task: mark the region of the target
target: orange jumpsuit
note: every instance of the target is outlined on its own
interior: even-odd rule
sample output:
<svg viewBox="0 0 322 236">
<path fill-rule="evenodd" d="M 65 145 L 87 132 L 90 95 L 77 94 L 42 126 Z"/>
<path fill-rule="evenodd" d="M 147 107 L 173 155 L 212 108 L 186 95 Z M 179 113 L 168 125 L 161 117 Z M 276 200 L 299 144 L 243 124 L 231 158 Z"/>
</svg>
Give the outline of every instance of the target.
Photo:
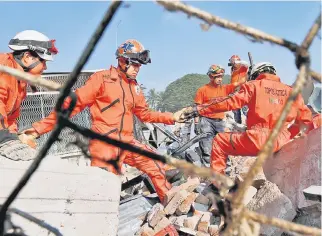
<svg viewBox="0 0 322 236">
<path fill-rule="evenodd" d="M 265 143 L 270 133 L 279 117 L 281 112 L 292 89 L 291 87 L 280 82 L 280 77 L 269 74 L 260 74 L 255 81 L 248 82 L 242 85 L 239 91 L 230 98 L 219 103 L 207 106 L 207 104 L 196 106 L 200 115 L 217 112 L 221 112 L 238 109 L 247 104 L 249 108 L 247 119 L 247 130 L 243 133 L 220 133 L 214 138 L 211 156 L 211 165 L 212 169 L 223 174 L 226 167 L 226 160 L 228 155 L 256 156 Z M 307 124 L 311 121 L 312 113 L 305 104 L 301 95 L 299 95 L 286 119 L 284 126 L 276 139 L 274 143 L 273 152 L 277 151 L 290 140 L 290 133 L 287 128 L 290 123 L 295 119 Z"/>
<path fill-rule="evenodd" d="M 149 147 L 138 142 L 133 136 L 133 114 L 135 114 L 138 118 L 144 122 L 149 122 L 171 124 L 175 123 L 172 113 L 164 113 L 151 111 L 147 104 L 142 91 L 136 81 L 127 79 L 118 69 L 111 66 L 110 70 L 104 70 L 93 74 L 88 80 L 85 85 L 75 91 L 77 98 L 77 103 L 71 115 L 72 116 L 78 113 L 86 107 L 89 106 L 92 122 L 92 130 L 103 135 L 126 142 L 133 144 L 141 148 L 153 151 Z M 91 155 L 91 165 L 106 168 L 112 172 L 116 173 L 115 169 L 105 161 L 115 159 L 120 155 L 119 167 L 121 168 L 123 162 L 135 167 L 144 172 L 149 176 L 162 202 L 165 194 L 172 186 L 166 181 L 164 166 L 162 163 L 137 154 L 126 151 L 122 151 L 121 149 L 98 140 L 90 140 L 89 150 Z M 48 117 L 32 125 L 39 134 L 43 134 L 52 130 L 56 122 L 56 114 L 54 110 Z M 67 107 L 71 99 L 66 99 L 63 106 Z"/>
<path fill-rule="evenodd" d="M 194 101 L 197 104 L 202 104 L 214 102 L 214 99 L 219 99 L 227 96 L 231 93 L 233 93 L 236 87 L 236 86 L 231 84 L 225 85 L 213 85 L 211 82 L 199 88 L 196 93 Z M 212 119 L 224 119 L 226 113 L 222 112 L 217 112 L 219 113 L 213 113 L 205 114 L 204 116 L 209 118 Z"/>
<path fill-rule="evenodd" d="M 249 68 L 245 65 L 240 65 L 239 68 L 235 69 L 232 70 L 231 77 L 231 84 L 238 83 L 244 83 L 242 82 L 246 81 L 246 77 L 248 69 Z"/>
<path fill-rule="evenodd" d="M 232 67 L 231 74 L 231 84 L 242 84 L 242 83 L 246 82 L 246 78 L 248 70 L 248 66 L 247 66 L 243 64 L 239 64 L 238 66 L 237 64 L 237 68 Z M 238 110 L 233 110 L 234 118 L 237 123 L 241 124 L 242 122 L 242 109 L 236 109 Z"/>
<path fill-rule="evenodd" d="M 20 116 L 20 107 L 22 103 L 26 96 L 26 82 L 20 81 L 14 77 L 8 74 L 0 72 L 0 143 L 10 140 L 14 139 L 18 139 L 18 136 L 12 134 L 16 134 L 18 130 L 17 123 L 16 119 Z M 13 57 L 13 53 L 4 53 L 0 55 L 0 64 L 9 67 L 23 71 L 22 67 L 17 64 Z"/>
</svg>

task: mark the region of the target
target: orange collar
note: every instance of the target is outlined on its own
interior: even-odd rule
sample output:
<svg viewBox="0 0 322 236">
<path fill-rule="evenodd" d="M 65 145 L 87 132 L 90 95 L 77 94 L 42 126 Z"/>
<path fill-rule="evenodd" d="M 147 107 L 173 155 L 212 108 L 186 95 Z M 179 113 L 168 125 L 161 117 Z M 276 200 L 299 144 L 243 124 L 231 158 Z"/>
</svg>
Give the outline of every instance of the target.
<svg viewBox="0 0 322 236">
<path fill-rule="evenodd" d="M 254 80 L 261 80 L 263 79 L 275 81 L 277 82 L 281 82 L 280 77 L 272 74 L 264 73 L 262 74 L 261 74 Z"/>
<path fill-rule="evenodd" d="M 123 71 L 122 72 L 118 66 L 117 68 L 112 66 L 110 68 L 111 74 L 111 78 L 114 79 L 121 79 L 128 83 L 132 83 L 137 84 L 137 80 L 132 79 L 128 79 L 126 75 Z"/>
<path fill-rule="evenodd" d="M 12 53 L 8 53 L 7 56 L 8 54 L 8 58 L 11 62 L 12 61 L 13 66 L 16 70 L 17 69 L 21 71 L 25 71 L 23 69 L 15 60 Z"/>
</svg>

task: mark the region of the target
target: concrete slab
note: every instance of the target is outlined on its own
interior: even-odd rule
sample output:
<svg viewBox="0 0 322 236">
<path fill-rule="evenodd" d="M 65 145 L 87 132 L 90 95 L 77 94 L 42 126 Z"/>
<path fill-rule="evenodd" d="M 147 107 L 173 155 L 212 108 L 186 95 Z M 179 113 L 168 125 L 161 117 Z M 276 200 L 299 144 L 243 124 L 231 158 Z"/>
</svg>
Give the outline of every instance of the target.
<svg viewBox="0 0 322 236">
<path fill-rule="evenodd" d="M 13 203 L 12 206 L 43 220 L 48 224 L 57 229 L 63 235 L 100 235 L 113 236 L 117 234 L 118 222 L 119 203 L 121 187 L 120 177 L 99 168 L 83 165 L 78 166 L 70 161 L 48 156 L 42 163 L 37 171 L 30 180 Z M 0 204 L 4 202 L 31 163 L 31 161 L 25 162 L 15 162 L 0 156 Z M 13 215 L 13 222 L 24 229 L 26 234 L 35 236 L 52 235 L 40 227 L 17 215 Z"/>
<path fill-rule="evenodd" d="M 264 163 L 263 168 L 267 180 L 276 184 L 283 194 L 284 193 L 290 200 L 295 208 L 301 208 L 317 203 L 313 201 L 306 200 L 304 195 L 303 190 L 313 185 L 321 186 L 321 128 L 313 130 L 305 137 L 297 139 L 285 145 L 281 150 L 271 157 Z"/>
</svg>

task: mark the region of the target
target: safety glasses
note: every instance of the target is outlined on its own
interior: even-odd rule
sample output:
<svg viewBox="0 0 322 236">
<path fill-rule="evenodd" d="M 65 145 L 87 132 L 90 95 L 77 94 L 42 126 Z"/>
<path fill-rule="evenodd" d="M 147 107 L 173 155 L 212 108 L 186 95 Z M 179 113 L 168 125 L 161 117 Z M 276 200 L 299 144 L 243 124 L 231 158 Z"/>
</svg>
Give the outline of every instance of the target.
<svg viewBox="0 0 322 236">
<path fill-rule="evenodd" d="M 137 62 L 141 64 L 144 64 L 151 63 L 150 52 L 149 50 L 144 50 L 144 51 L 137 53 L 127 53 L 126 55 L 132 63 L 137 63 Z"/>
</svg>

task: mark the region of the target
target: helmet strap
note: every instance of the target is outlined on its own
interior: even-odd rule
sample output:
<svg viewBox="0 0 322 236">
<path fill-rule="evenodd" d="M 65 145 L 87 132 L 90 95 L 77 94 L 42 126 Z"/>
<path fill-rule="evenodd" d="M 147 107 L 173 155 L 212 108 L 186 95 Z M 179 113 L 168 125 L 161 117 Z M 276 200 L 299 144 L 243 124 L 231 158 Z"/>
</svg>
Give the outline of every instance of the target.
<svg viewBox="0 0 322 236">
<path fill-rule="evenodd" d="M 14 54 L 14 58 L 17 63 L 22 67 L 25 72 L 28 72 L 34 68 L 42 62 L 38 61 L 37 61 L 28 66 L 28 67 L 24 65 L 22 61 L 21 62 L 21 57 L 17 55 Z"/>
<path fill-rule="evenodd" d="M 129 60 L 125 60 L 126 66 L 125 64 L 125 68 L 124 70 L 120 64 L 120 62 L 118 62 L 119 67 L 122 73 L 123 72 L 126 76 L 126 77 L 130 79 L 127 74 L 127 72 L 130 66 L 130 64 Z"/>
</svg>

